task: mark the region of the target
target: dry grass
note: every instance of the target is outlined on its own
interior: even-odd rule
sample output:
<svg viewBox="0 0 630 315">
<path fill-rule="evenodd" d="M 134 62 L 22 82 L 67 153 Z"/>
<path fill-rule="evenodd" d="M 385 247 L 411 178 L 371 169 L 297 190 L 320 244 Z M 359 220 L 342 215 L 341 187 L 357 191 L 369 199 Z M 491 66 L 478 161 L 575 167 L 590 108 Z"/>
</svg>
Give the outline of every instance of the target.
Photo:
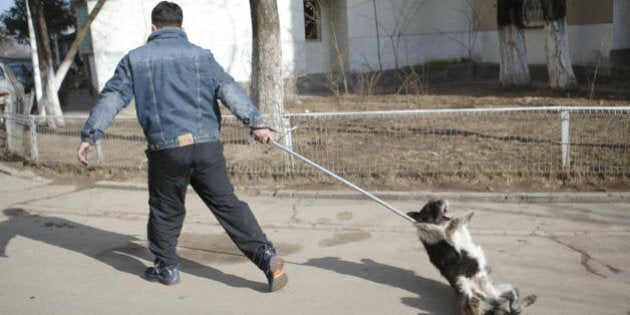
<svg viewBox="0 0 630 315">
<path fill-rule="evenodd" d="M 556 115 L 538 116 L 507 120 L 489 115 L 464 115 L 448 120 L 434 119 L 428 116 L 412 120 L 404 119 L 381 127 L 380 117 L 336 120 L 292 121 L 303 127 L 293 133 L 294 149 L 307 157 L 362 186 L 375 190 L 508 190 L 548 191 L 553 190 L 611 190 L 628 189 L 628 173 L 609 173 L 583 169 L 562 170 L 558 141 L 560 125 Z M 289 100 L 286 109 L 292 113 L 418 109 L 471 108 L 556 105 L 573 106 L 628 105 L 630 93 L 613 89 L 600 91 L 593 100 L 586 98 L 587 92 L 570 94 L 537 88 L 522 90 L 504 90 L 493 84 L 471 84 L 430 89 L 428 94 L 324 97 L 302 96 Z M 102 145 L 105 153 L 101 164 L 90 170 L 81 169 L 73 156 L 82 122 L 70 123 L 50 133 L 41 125 L 38 134 L 41 152 L 46 155 L 47 164 L 36 171 L 64 180 L 82 179 L 87 181 L 103 179 L 144 181 L 146 163 L 141 131 L 137 124 L 117 123 L 111 126 Z M 300 187 L 337 189 L 341 185 L 302 162 L 294 160 L 293 173 L 286 173 L 285 155 L 282 151 L 262 145 L 252 146 L 246 131 L 239 123 L 224 125 L 223 134 L 227 135 L 225 153 L 236 183 L 269 187 Z M 608 165 L 621 162 L 628 166 L 629 148 L 612 148 L 603 146 L 596 148 L 575 148 L 576 156 L 586 156 L 590 165 Z M 627 134 L 616 134 L 606 127 L 607 121 L 590 120 L 585 123 L 571 121 L 585 130 L 580 132 L 599 136 L 604 143 L 628 138 Z M 395 165 L 386 169 L 382 165 Z M 600 141 L 589 139 L 583 142 Z"/>
</svg>

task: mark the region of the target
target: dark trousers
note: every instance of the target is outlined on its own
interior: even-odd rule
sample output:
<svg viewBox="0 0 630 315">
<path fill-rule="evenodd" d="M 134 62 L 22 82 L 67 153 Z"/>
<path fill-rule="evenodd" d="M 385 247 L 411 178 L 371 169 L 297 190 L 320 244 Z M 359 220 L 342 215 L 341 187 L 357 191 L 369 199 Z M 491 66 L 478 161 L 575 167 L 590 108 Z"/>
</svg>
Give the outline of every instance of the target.
<svg viewBox="0 0 630 315">
<path fill-rule="evenodd" d="M 261 229 L 247 203 L 241 201 L 235 196 L 233 187 L 228 176 L 221 142 L 208 142 L 170 149 L 147 152 L 149 162 L 148 173 L 150 215 L 148 222 L 148 232 L 149 250 L 156 256 L 156 263 L 166 266 L 177 265 L 179 261 L 176 251 L 177 241 L 183 225 L 185 214 L 185 197 L 188 184 L 190 184 L 208 207 L 233 241 L 244 254 L 262 270 L 266 269 L 265 252 L 273 251 L 273 246 Z"/>
</svg>

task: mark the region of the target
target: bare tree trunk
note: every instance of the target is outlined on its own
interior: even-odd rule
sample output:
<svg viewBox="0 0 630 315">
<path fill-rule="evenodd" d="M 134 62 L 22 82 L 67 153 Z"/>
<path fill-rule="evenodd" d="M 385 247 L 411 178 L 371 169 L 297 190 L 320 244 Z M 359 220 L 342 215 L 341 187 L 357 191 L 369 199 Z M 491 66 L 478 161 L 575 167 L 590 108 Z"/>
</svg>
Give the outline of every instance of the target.
<svg viewBox="0 0 630 315">
<path fill-rule="evenodd" d="M 546 46 L 547 69 L 549 77 L 548 86 L 551 88 L 557 88 L 565 90 L 573 90 L 578 88 L 578 83 L 574 74 L 569 50 L 568 31 L 566 12 L 566 4 L 565 0 L 541 0 L 542 7 L 545 20 Z"/>
<path fill-rule="evenodd" d="M 253 37 L 252 54 L 251 95 L 253 101 L 258 105 L 262 113 L 268 115 L 271 127 L 279 131 L 284 130 L 285 123 L 283 122 L 284 106 L 284 95 L 282 71 L 282 54 L 280 38 L 280 28 L 279 15 L 277 7 L 277 0 L 250 0 L 250 5 Z"/>
<path fill-rule="evenodd" d="M 54 69 L 52 61 L 52 55 L 50 47 L 50 43 L 41 0 L 33 0 L 29 1 L 36 37 L 38 44 L 39 59 L 40 63 L 44 69 L 44 75 L 43 80 L 44 88 L 42 100 L 48 116 L 52 114 L 53 118 L 48 119 L 48 125 L 54 128 L 58 125 L 64 125 L 63 115 L 57 93 L 54 73 Z"/>
<path fill-rule="evenodd" d="M 339 73 L 344 95 L 349 93 L 349 86 L 345 60 L 346 52 L 342 49 L 335 23 L 335 13 L 338 8 L 335 8 L 336 3 L 320 1 L 320 7 L 326 12 L 330 33 L 330 41 L 335 51 L 333 57 L 337 60 L 336 67 L 333 71 L 339 71 Z M 379 48 L 379 57 L 380 55 L 380 43 L 377 35 L 377 40 Z M 338 86 L 337 80 L 333 79 L 334 84 Z M 320 20 L 324 18 L 320 16 Z"/>
<path fill-rule="evenodd" d="M 77 33 L 76 37 L 73 42 L 63 60 L 60 64 L 55 74 L 56 88 L 57 92 L 61 88 L 61 84 L 63 81 L 74 60 L 74 58 L 82 42 L 90 28 L 91 23 L 92 23 L 105 3 L 106 0 L 99 0 L 86 19 L 85 22 L 81 28 Z"/>
<path fill-rule="evenodd" d="M 522 0 L 497 0 L 497 15 L 499 43 L 500 63 L 500 81 L 504 87 L 513 86 L 525 86 L 530 84 L 531 80 L 527 61 L 525 40 L 523 29 L 522 6 Z"/>
<path fill-rule="evenodd" d="M 39 56 L 38 52 L 39 48 L 37 44 L 36 33 L 31 13 L 29 1 L 25 0 L 27 5 L 26 4 L 27 16 L 27 20 L 29 31 L 29 40 L 31 47 L 31 57 L 33 66 L 34 88 L 34 92 L 30 92 L 34 95 L 34 101 L 28 104 L 29 109 L 27 113 L 31 113 L 33 110 L 32 106 L 36 107 L 40 104 L 43 96 L 42 82 L 41 78 L 42 78 L 40 69 L 39 60 Z M 41 107 L 37 110 L 43 111 L 43 114 L 45 114 L 45 110 Z"/>
<path fill-rule="evenodd" d="M 531 80 L 526 57 L 526 52 L 525 41 L 523 31 L 513 25 L 510 25 L 499 28 L 499 35 L 500 63 L 500 81 L 504 87 L 513 86 L 525 86 L 530 84 Z"/>
</svg>

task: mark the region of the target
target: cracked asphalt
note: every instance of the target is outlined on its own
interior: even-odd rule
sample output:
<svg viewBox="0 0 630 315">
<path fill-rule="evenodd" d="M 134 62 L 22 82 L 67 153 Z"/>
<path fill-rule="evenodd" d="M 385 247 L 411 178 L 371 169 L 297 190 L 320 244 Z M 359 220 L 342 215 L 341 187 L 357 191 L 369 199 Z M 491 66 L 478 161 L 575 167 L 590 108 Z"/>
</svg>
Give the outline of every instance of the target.
<svg viewBox="0 0 630 315">
<path fill-rule="evenodd" d="M 171 287 L 145 281 L 140 276 L 152 260 L 146 249 L 147 194 L 142 185 L 104 183 L 85 188 L 78 185 L 57 184 L 50 180 L 1 166 L 0 174 L 0 314 L 165 314 L 170 313 L 195 314 L 456 314 L 455 297 L 447 283 L 429 262 L 412 225 L 371 200 L 340 192 L 286 192 L 255 193 L 246 189 L 237 190 L 240 198 L 249 203 L 266 233 L 288 262 L 289 285 L 278 293 L 266 293 L 265 276 L 241 255 L 200 200 L 190 191 L 187 200 L 187 217 L 178 247 L 182 262 L 182 283 Z M 510 283 L 518 287 L 523 295 L 536 294 L 539 300 L 524 314 L 630 314 L 630 202 L 627 194 L 590 193 L 569 196 L 524 194 L 494 196 L 453 192 L 448 194 L 386 193 L 383 198 L 401 211 L 417 210 L 428 197 L 448 197 L 455 212 L 472 210 L 476 213 L 469 227 L 474 240 L 483 247 L 492 269 L 493 280 L 497 283 Z"/>
</svg>

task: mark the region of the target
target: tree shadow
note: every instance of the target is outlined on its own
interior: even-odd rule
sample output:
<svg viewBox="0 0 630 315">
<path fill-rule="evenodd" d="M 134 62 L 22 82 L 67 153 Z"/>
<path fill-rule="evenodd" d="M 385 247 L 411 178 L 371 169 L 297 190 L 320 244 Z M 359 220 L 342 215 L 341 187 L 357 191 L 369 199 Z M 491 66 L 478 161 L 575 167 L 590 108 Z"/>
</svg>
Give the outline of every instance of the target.
<svg viewBox="0 0 630 315">
<path fill-rule="evenodd" d="M 406 305 L 419 309 L 422 314 L 457 314 L 456 299 L 452 289 L 447 284 L 419 276 L 413 271 L 379 263 L 367 258 L 361 259 L 360 263 L 342 260 L 337 257 L 312 258 L 302 265 L 333 271 L 340 274 L 348 275 L 367 280 L 373 282 L 405 290 L 416 295 L 401 298 L 401 302 Z"/>
<path fill-rule="evenodd" d="M 134 236 L 121 234 L 96 228 L 62 218 L 29 214 L 26 210 L 15 208 L 9 208 L 2 211 L 9 219 L 0 222 L 0 258 L 9 258 L 6 254 L 6 248 L 11 239 L 17 235 L 85 255 L 108 265 L 119 271 L 139 276 L 144 279 L 145 261 L 151 262 L 153 258 L 145 246 L 138 244 L 144 241 Z M 219 282 L 233 287 L 246 288 L 261 292 L 266 292 L 267 282 L 256 282 L 240 277 L 224 273 L 220 270 L 203 265 L 195 261 L 181 257 L 181 272 Z M 221 251 L 212 254 L 221 255 Z"/>
</svg>

